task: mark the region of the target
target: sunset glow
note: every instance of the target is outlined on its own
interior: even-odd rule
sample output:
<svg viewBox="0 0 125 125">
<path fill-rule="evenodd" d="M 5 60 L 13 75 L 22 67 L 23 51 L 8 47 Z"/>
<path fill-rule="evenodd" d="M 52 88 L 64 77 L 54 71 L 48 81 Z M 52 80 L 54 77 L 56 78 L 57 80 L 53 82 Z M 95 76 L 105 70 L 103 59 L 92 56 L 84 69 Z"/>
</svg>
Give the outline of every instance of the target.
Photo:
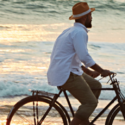
<svg viewBox="0 0 125 125">
<path fill-rule="evenodd" d="M 13 0 L 0 0 L 0 125 L 6 125 L 6 120 L 11 116 L 11 112 L 14 112 L 10 125 L 34 125 L 34 119 L 33 115 L 34 111 L 34 106 L 32 98 L 33 92 L 40 91 L 45 96 L 53 97 L 53 95 L 59 92 L 57 86 L 50 86 L 51 82 L 56 80 L 56 78 L 52 77 L 53 81 L 47 79 L 51 78 L 51 74 L 58 77 L 60 73 L 60 79 L 57 81 L 60 86 L 64 77 L 68 78 L 68 74 L 72 71 L 78 75 L 76 71 L 81 71 L 79 66 L 85 64 L 87 58 L 83 59 L 80 65 L 75 67 L 79 62 L 80 58 L 75 46 L 78 46 L 79 40 L 73 45 L 75 36 L 78 32 L 76 27 L 76 34 L 73 30 L 74 35 L 71 35 L 70 31 L 75 24 L 76 20 L 69 20 L 69 17 L 73 14 L 72 7 L 78 2 L 83 2 L 83 0 Z M 88 29 L 87 24 L 90 24 L 89 20 L 89 16 L 84 16 L 85 21 L 76 23 L 83 23 L 78 25 L 78 27 L 85 31 L 83 41 L 84 43 L 86 38 L 85 46 L 87 45 L 88 52 L 94 61 L 103 69 L 111 71 L 117 74 L 115 78 L 119 81 L 121 91 L 125 97 L 125 0 L 85 0 L 88 4 L 90 8 L 96 8 L 91 14 L 91 21 L 92 27 Z M 90 120 L 99 114 L 99 112 L 115 97 L 115 92 L 105 90 L 107 91 L 101 91 L 98 101 L 98 105 L 90 117 Z M 42 125 L 63 125 L 63 123 L 59 113 L 57 112 L 53 106 L 43 121 Z M 46 98 L 41 101 L 37 103 L 35 102 L 36 109 L 38 103 L 38 108 L 39 120 L 47 110 L 50 105 L 50 100 L 45 103 Z M 63 37 L 59 34 L 69 32 L 69 39 L 64 42 L 70 41 L 70 44 L 66 45 L 62 46 L 65 38 L 62 40 L 61 45 L 59 50 L 58 47 L 58 43 L 54 46 L 58 36 Z M 95 124 L 100 125 L 104 125 L 106 117 L 110 112 L 113 107 L 118 103 L 114 101 L 114 104 L 108 108 Z M 72 120 L 72 115 L 63 94 L 62 92 L 58 100 L 60 104 L 64 106 Z M 111 84 L 106 82 L 109 80 L 109 76 L 102 79 L 101 75 L 96 78 L 101 84 L 103 88 L 110 88 L 113 86 Z M 68 94 L 69 98 L 73 107 L 75 113 L 80 105 L 80 102 L 76 99 L 69 93 Z M 122 114 L 120 111 L 114 125 L 124 125 Z M 51 62 L 53 58 L 56 54 L 53 54 L 56 47 L 59 52 L 57 54 L 58 55 L 55 59 L 55 63 L 51 65 L 52 69 L 51 73 L 48 72 Z M 71 64 L 67 68 L 69 73 L 62 74 L 64 70 L 68 63 L 68 59 L 73 59 L 77 59 L 77 64 L 70 60 Z M 18 102 L 23 102 L 20 100 L 26 100 L 26 103 L 20 107 L 15 112 L 15 107 Z M 67 56 L 60 61 L 60 53 Z M 54 71 L 55 67 L 59 64 L 59 70 Z M 69 57 L 69 53 L 72 55 L 76 55 L 73 58 Z M 66 63 L 62 68 L 60 65 L 66 62 Z M 79 46 L 78 50 L 80 50 L 82 46 Z M 78 13 L 81 15 L 87 12 L 83 13 Z M 70 52 L 70 47 L 73 49 Z M 89 31 L 87 33 L 86 27 Z M 65 50 L 65 46 L 68 48 Z M 66 38 L 68 35 L 65 34 Z M 27 102 L 29 100 L 32 102 Z M 50 77 L 47 75 L 50 74 Z"/>
</svg>

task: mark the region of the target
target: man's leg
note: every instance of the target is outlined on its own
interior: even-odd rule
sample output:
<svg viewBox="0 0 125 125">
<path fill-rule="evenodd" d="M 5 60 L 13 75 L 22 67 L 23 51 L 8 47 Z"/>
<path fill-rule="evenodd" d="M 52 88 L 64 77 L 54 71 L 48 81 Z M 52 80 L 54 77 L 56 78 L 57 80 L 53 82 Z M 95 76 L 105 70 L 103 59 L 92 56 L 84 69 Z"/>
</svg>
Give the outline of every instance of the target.
<svg viewBox="0 0 125 125">
<path fill-rule="evenodd" d="M 85 73 L 82 74 L 82 75 L 85 80 L 92 90 L 93 89 L 101 89 L 102 87 L 101 83 L 95 79 Z M 100 94 L 101 90 L 93 90 L 93 92 L 97 99 L 98 99 Z"/>
<path fill-rule="evenodd" d="M 102 87 L 101 83 L 95 79 L 90 76 L 86 74 L 84 72 L 82 76 L 83 76 L 83 77 L 87 83 L 90 86 L 91 89 L 101 89 Z M 93 93 L 98 100 L 101 90 L 94 90 Z M 83 121 L 80 125 L 85 125 L 85 122 Z M 88 122 L 89 122 L 89 121 Z M 88 124 L 89 124 L 89 123 Z"/>
<path fill-rule="evenodd" d="M 81 104 L 78 109 L 73 120 L 70 124 L 71 125 L 78 125 L 84 121 L 84 125 L 89 125 L 88 121 L 89 117 L 92 113 L 96 107 L 97 106 L 97 102 L 98 102 L 95 96 L 91 90 L 89 86 L 84 79 L 83 76 L 79 76 L 72 73 L 71 72 L 69 79 L 68 78 L 67 82 L 61 87 L 67 90 L 77 99 L 78 99 Z"/>
</svg>

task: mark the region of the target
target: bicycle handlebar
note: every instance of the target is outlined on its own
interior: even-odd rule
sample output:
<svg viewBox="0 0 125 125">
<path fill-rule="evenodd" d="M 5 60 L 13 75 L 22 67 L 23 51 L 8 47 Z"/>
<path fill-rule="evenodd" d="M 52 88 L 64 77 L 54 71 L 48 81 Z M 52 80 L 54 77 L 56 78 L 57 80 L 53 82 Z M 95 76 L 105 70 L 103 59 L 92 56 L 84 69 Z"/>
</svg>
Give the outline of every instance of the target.
<svg viewBox="0 0 125 125">
<path fill-rule="evenodd" d="M 106 82 L 108 83 L 109 81 L 113 82 L 115 79 L 114 78 L 117 74 L 118 73 L 114 73 L 108 76 L 109 78 L 110 79 Z M 106 77 L 103 77 L 99 79 L 99 81 L 104 78 Z"/>
</svg>

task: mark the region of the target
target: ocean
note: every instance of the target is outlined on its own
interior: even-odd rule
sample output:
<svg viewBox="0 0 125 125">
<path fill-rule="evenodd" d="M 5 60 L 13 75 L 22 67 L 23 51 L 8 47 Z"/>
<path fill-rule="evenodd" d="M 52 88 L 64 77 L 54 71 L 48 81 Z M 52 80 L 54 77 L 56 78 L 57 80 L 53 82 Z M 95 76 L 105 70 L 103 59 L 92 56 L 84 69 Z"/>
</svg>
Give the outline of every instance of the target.
<svg viewBox="0 0 125 125">
<path fill-rule="evenodd" d="M 31 95 L 31 92 L 28 90 L 43 90 L 49 92 L 57 93 L 58 89 L 55 87 L 49 86 L 47 82 L 47 77 L 46 73 L 49 66 L 50 61 L 50 57 L 53 47 L 55 41 L 59 34 L 65 29 L 73 25 L 74 21 L 70 21 L 68 18 L 72 15 L 72 7 L 74 4 L 84 0 L 0 0 L 0 99 L 1 105 L 5 104 L 6 100 L 10 99 L 13 100 L 16 98 L 24 96 Z M 118 74 L 116 77 L 120 83 L 120 88 L 125 96 L 125 13 L 125 0 L 85 0 L 89 5 L 91 7 L 96 9 L 92 14 L 92 23 L 93 27 L 90 30 L 88 34 L 89 38 L 88 44 L 88 48 L 89 52 L 95 61 L 101 66 L 105 69 L 108 69 Z M 103 91 L 100 96 L 100 100 L 110 100 L 114 97 L 115 93 L 109 91 Z M 101 81 L 103 87 L 113 87 L 109 84 L 107 84 L 108 78 L 106 78 Z"/>
</svg>

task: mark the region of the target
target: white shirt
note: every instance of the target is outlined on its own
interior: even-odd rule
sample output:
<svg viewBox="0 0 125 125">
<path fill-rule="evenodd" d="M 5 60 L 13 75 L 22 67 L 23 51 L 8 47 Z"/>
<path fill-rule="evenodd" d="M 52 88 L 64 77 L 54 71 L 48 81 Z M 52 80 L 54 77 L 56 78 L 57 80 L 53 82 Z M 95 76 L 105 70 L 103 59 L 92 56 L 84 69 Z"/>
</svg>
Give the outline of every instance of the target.
<svg viewBox="0 0 125 125">
<path fill-rule="evenodd" d="M 89 55 L 87 47 L 88 37 L 87 33 L 88 31 L 84 25 L 80 23 L 74 23 L 74 26 L 67 29 L 63 31 L 61 35 L 60 34 L 56 41 L 51 55 L 50 65 L 47 73 L 48 83 L 53 86 L 61 86 L 68 80 L 70 73 L 71 72 L 78 75 L 82 75 L 83 72 L 81 68 L 81 63 L 85 63 L 83 64 L 87 67 L 90 67 L 94 65 L 95 63 L 91 56 Z"/>
</svg>

